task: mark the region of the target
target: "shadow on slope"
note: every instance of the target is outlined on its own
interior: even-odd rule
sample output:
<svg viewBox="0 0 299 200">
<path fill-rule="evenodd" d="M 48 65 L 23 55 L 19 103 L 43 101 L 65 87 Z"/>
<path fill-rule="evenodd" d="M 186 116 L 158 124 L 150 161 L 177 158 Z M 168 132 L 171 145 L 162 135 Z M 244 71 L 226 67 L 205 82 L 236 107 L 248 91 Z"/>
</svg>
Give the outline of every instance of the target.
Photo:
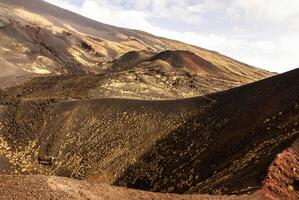
<svg viewBox="0 0 299 200">
<path fill-rule="evenodd" d="M 233 194 L 247 193 L 261 188 L 262 184 L 266 177 L 268 168 L 278 153 L 289 147 L 299 137 L 299 83 L 298 79 L 299 69 L 262 81 L 228 91 L 208 96 L 216 102 L 199 114 L 186 122 L 183 126 L 173 131 L 149 149 L 136 163 L 125 170 L 115 183 L 116 185 L 158 192 L 186 193 Z"/>
</svg>

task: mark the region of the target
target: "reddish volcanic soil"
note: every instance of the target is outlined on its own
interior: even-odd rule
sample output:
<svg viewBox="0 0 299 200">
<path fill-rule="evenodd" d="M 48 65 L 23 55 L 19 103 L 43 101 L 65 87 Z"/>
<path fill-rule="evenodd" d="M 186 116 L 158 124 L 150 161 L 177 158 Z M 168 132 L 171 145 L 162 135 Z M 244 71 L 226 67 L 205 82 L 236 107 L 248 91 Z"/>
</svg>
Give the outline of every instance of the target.
<svg viewBox="0 0 299 200">
<path fill-rule="evenodd" d="M 261 191 L 262 191 L 267 199 L 272 200 L 286 199 L 290 200 L 294 200 L 299 199 L 299 140 L 297 140 L 292 146 L 281 153 L 277 157 L 269 169 L 267 178 L 264 183 L 264 185 Z"/>
<path fill-rule="evenodd" d="M 216 75 L 216 73 L 220 73 L 222 71 L 218 68 L 209 61 L 203 59 L 203 58 L 199 57 L 195 54 L 187 51 L 168 51 L 170 50 L 159 53 L 147 60 L 149 61 L 162 60 L 168 62 L 169 64 L 175 68 L 186 68 L 197 73 L 201 73 L 205 74 L 210 73 Z"/>
</svg>

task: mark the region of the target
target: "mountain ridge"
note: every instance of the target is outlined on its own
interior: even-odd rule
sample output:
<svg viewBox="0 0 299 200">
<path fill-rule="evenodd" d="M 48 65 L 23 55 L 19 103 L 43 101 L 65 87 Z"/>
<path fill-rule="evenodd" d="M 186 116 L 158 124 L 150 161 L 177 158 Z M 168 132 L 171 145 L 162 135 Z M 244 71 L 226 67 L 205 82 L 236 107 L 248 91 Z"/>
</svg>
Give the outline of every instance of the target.
<svg viewBox="0 0 299 200">
<path fill-rule="evenodd" d="M 6 24 L 0 30 L 2 48 L 1 46 L 0 53 L 4 59 L 6 68 L 13 64 L 21 70 L 28 72 L 32 76 L 47 74 L 52 75 L 87 73 L 94 73 L 98 74 L 107 73 L 111 67 L 111 62 L 120 58 L 127 53 L 131 51 L 137 51 L 145 53 L 160 53 L 167 50 L 176 51 L 189 51 L 209 62 L 221 70 L 224 78 L 231 79 L 239 85 L 265 78 L 274 74 L 242 63 L 212 51 L 157 36 L 140 31 L 116 27 L 105 24 L 89 19 L 47 3 L 43 1 L 35 0 L 29 2 L 25 2 L 18 0 L 1 0 L 0 5 L 2 9 L 0 13 L 0 19 Z M 13 75 L 9 74 L 7 76 L 11 77 Z"/>
</svg>

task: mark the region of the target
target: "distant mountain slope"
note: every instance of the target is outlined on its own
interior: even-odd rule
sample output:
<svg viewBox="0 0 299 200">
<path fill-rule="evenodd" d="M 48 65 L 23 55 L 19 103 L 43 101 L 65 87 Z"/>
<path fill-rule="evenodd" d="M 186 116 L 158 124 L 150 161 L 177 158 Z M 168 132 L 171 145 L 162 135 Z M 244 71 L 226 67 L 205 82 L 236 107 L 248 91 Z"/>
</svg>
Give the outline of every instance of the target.
<svg viewBox="0 0 299 200">
<path fill-rule="evenodd" d="M 159 37 L 140 31 L 116 27 L 97 22 L 39 0 L 32 0 L 28 1 L 18 0 L 0 0 L 0 55 L 2 64 L 0 68 L 4 73 L 7 81 L 10 77 L 15 83 L 15 79 L 25 76 L 42 75 L 59 75 L 63 74 L 106 73 L 112 69 L 120 71 L 129 70 L 116 65 L 126 65 L 130 63 L 132 69 L 140 62 L 141 58 L 147 58 L 154 55 L 153 60 L 147 60 L 157 65 L 163 65 L 155 59 L 163 55 L 163 59 L 157 59 L 163 61 L 175 58 L 175 57 L 165 58 L 172 55 L 167 53 L 180 51 L 184 61 L 185 71 L 198 72 L 209 71 L 217 71 L 221 76 L 222 81 L 231 81 L 230 85 L 223 85 L 225 89 L 248 83 L 268 77 L 274 74 L 245 64 L 244 64 L 215 52 L 189 45 L 180 42 Z M 125 58 L 130 60 L 123 64 L 123 60 L 117 61 L 129 52 L 138 52 L 141 56 L 133 57 L 135 56 Z M 122 85 L 122 80 L 127 78 L 128 73 L 116 74 L 117 82 Z M 3 69 L 12 68 L 19 68 L 13 73 L 4 71 Z M 202 69 L 198 68 L 194 69 L 192 65 L 204 64 Z M 179 63 L 172 62 L 168 64 L 178 67 Z M 157 87 L 157 83 L 146 83 L 150 86 Z M 205 78 L 211 81 L 209 74 L 205 74 Z M 112 90 L 118 90 L 113 85 Z M 135 81 L 135 85 L 141 84 Z M 131 91 L 132 94 L 137 91 Z"/>
<path fill-rule="evenodd" d="M 221 73 L 222 71 L 221 69 L 209 62 L 205 60 L 193 53 L 186 51 L 169 51 L 169 50 L 157 54 L 149 59 L 148 60 L 148 61 L 152 61 L 161 60 L 168 62 L 167 63 L 175 68 L 186 68 L 191 71 L 194 71 L 195 73 L 204 74 L 210 73 L 212 74 Z"/>
</svg>

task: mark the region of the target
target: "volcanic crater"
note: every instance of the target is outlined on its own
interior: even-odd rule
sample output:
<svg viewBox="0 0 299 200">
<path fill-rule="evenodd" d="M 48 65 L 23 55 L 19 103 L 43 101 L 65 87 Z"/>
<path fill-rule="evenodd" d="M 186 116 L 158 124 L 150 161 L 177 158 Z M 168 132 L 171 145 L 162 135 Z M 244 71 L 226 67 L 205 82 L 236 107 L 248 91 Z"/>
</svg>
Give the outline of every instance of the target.
<svg viewBox="0 0 299 200">
<path fill-rule="evenodd" d="M 278 75 L 240 62 L 215 52 L 185 44 L 139 31 L 111 26 L 94 21 L 38 0 L 0 0 L 0 199 L 119 199 L 123 200 L 156 199 L 227 200 L 231 199 L 254 200 L 299 199 L 298 183 L 299 177 L 299 69 Z"/>
</svg>

